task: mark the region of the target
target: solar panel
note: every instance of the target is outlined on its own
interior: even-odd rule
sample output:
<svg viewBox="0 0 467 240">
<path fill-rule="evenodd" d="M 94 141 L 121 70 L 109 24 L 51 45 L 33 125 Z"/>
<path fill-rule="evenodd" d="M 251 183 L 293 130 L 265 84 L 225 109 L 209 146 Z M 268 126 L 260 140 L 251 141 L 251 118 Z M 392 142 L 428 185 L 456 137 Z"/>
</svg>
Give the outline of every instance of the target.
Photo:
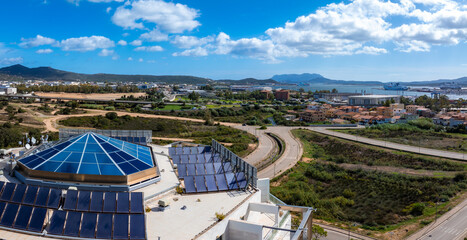
<svg viewBox="0 0 467 240">
<path fill-rule="evenodd" d="M 77 237 L 78 237 L 79 233 L 79 229 L 81 224 L 81 219 L 82 213 L 80 212 L 75 212 L 70 211 L 68 214 L 66 222 L 64 231 L 64 235 L 68 236 Z"/>
<path fill-rule="evenodd" d="M 99 214 L 98 219 L 97 229 L 96 234 L 96 238 L 110 239 L 111 238 L 112 230 L 112 214 Z"/>
<path fill-rule="evenodd" d="M 230 163 L 225 163 L 223 164 L 224 172 L 227 173 L 232 172 L 232 167 Z"/>
<path fill-rule="evenodd" d="M 25 192 L 27 188 L 27 186 L 22 184 L 18 184 L 11 200 L 11 202 L 15 203 L 19 203 L 18 204 L 22 202 Z"/>
<path fill-rule="evenodd" d="M 92 194 L 90 206 L 90 211 L 97 212 L 102 212 L 103 208 L 103 201 L 104 193 L 102 192 L 92 192 Z"/>
<path fill-rule="evenodd" d="M 240 189 L 245 189 L 247 185 L 247 183 L 244 172 L 239 172 L 237 173 L 236 174 L 237 183 L 238 183 Z"/>
<path fill-rule="evenodd" d="M 183 154 L 187 154 L 187 155 L 191 153 L 191 150 L 189 148 L 185 147 L 183 149 Z"/>
<path fill-rule="evenodd" d="M 187 155 L 181 155 L 180 158 L 180 163 L 184 164 L 188 164 L 189 163 L 189 159 Z"/>
<path fill-rule="evenodd" d="M 169 155 L 171 156 L 176 154 L 175 149 L 172 147 L 171 147 L 167 150 L 169 150 Z"/>
<path fill-rule="evenodd" d="M 206 172 L 206 174 L 214 174 L 216 173 L 214 167 L 212 163 L 205 163 L 204 165 Z"/>
<path fill-rule="evenodd" d="M 130 207 L 129 197 L 129 193 L 127 192 L 120 192 L 119 194 L 118 192 L 117 207 L 117 213 L 129 213 Z"/>
<path fill-rule="evenodd" d="M 60 189 L 53 189 L 53 188 L 50 190 L 49 197 L 47 204 L 47 207 L 50 208 L 57 209 L 59 206 L 61 198 L 62 192 Z"/>
<path fill-rule="evenodd" d="M 62 235 L 63 233 L 64 226 L 67 212 L 66 211 L 56 210 L 53 213 L 52 217 L 50 220 L 49 229 L 47 232 L 53 235 Z"/>
<path fill-rule="evenodd" d="M 206 181 L 207 191 L 211 192 L 212 191 L 217 191 L 218 189 L 216 185 L 216 181 L 214 175 L 206 175 L 205 177 Z"/>
<path fill-rule="evenodd" d="M 195 179 L 191 176 L 187 176 L 189 177 L 184 178 L 185 188 L 186 193 L 195 193 L 196 191 L 194 180 Z"/>
<path fill-rule="evenodd" d="M 89 211 L 90 204 L 90 200 L 91 192 L 87 191 L 80 191 L 78 197 L 77 207 L 76 210 L 79 211 Z"/>
<path fill-rule="evenodd" d="M 131 195 L 131 199 L 130 212 L 133 213 L 144 213 L 143 192 L 132 192 Z"/>
<path fill-rule="evenodd" d="M 129 225 L 128 227 L 129 221 L 129 216 L 126 214 L 115 214 L 114 217 L 114 224 L 113 239 L 128 239 L 129 231 Z"/>
<path fill-rule="evenodd" d="M 187 173 L 186 166 L 185 164 L 180 164 L 177 166 L 178 174 L 179 178 L 183 179 L 186 175 L 187 177 Z"/>
<path fill-rule="evenodd" d="M 38 190 L 39 188 L 35 186 L 28 186 L 23 200 L 23 204 L 30 205 L 34 205 L 34 204 Z"/>
<path fill-rule="evenodd" d="M 97 214 L 95 213 L 83 213 L 81 228 L 80 232 L 79 237 L 84 238 L 94 238 L 95 236 L 96 227 L 97 223 Z"/>
<path fill-rule="evenodd" d="M 205 162 L 214 162 L 212 156 L 213 155 L 209 153 L 205 153 L 204 155 L 205 159 Z"/>
<path fill-rule="evenodd" d="M 219 190 L 222 191 L 229 190 L 227 183 L 225 179 L 225 175 L 223 174 L 216 174 L 215 176 L 217 184 Z"/>
<path fill-rule="evenodd" d="M 230 190 L 234 190 L 239 188 L 236 181 L 235 176 L 235 174 L 233 173 L 227 173 L 225 174 L 228 185 Z"/>
<path fill-rule="evenodd" d="M 131 215 L 130 216 L 130 239 L 135 240 L 139 240 L 146 239 L 146 231 L 145 218 L 144 214 L 133 214 Z"/>
<path fill-rule="evenodd" d="M 37 195 L 35 203 L 35 206 L 45 207 L 47 206 L 47 202 L 50 189 L 51 188 L 44 187 L 40 187 L 40 188 Z"/>
<path fill-rule="evenodd" d="M 207 192 L 207 188 L 206 188 L 204 176 L 195 176 L 195 182 L 197 190 L 197 192 Z"/>
<path fill-rule="evenodd" d="M 194 164 L 187 164 L 187 176 L 192 176 L 196 175 L 196 171 L 195 166 Z"/>
<path fill-rule="evenodd" d="M 32 212 L 33 208 L 32 206 L 21 205 L 21 207 L 19 211 L 15 222 L 13 227 L 17 229 L 19 229 L 26 230 L 29 222 L 29 220 L 31 217 Z"/>
<path fill-rule="evenodd" d="M 0 182 L 0 193 L 2 191 L 5 184 L 5 182 L 1 181 Z"/>
<path fill-rule="evenodd" d="M 8 203 L 3 214 L 3 216 L 0 222 L 0 225 L 11 228 L 12 226 L 18 211 L 19 207 L 19 205 L 17 204 Z"/>
<path fill-rule="evenodd" d="M 197 157 L 197 163 L 205 163 L 206 161 L 204 154 L 198 154 Z"/>
<path fill-rule="evenodd" d="M 213 164 L 214 164 L 215 173 L 219 174 L 224 173 L 222 166 L 222 163 L 218 162 L 214 162 Z"/>
<path fill-rule="evenodd" d="M 196 155 L 195 155 L 191 154 L 193 155 L 188 155 L 189 161 L 189 163 L 197 163 L 197 159 Z"/>
<path fill-rule="evenodd" d="M 65 202 L 63 208 L 65 210 L 76 210 L 77 203 L 78 191 L 76 190 L 68 190 L 66 195 Z"/>
<path fill-rule="evenodd" d="M 8 182 L 5 186 L 1 196 L 0 199 L 4 201 L 10 201 L 14 192 L 16 185 L 15 183 Z"/>
<path fill-rule="evenodd" d="M 179 164 L 180 162 L 180 156 L 176 155 L 172 156 L 171 155 L 173 163 L 175 164 Z"/>
<path fill-rule="evenodd" d="M 205 175 L 206 173 L 204 168 L 204 164 L 196 164 L 196 175 Z"/>
<path fill-rule="evenodd" d="M 104 203 L 103 212 L 108 212 L 112 213 L 116 211 L 116 193 L 112 192 L 106 192 L 105 194 Z"/>
<path fill-rule="evenodd" d="M 47 209 L 43 208 L 39 208 L 35 207 L 32 214 L 30 222 L 28 227 L 28 231 L 41 232 L 42 232 L 45 218 L 46 217 Z"/>
</svg>

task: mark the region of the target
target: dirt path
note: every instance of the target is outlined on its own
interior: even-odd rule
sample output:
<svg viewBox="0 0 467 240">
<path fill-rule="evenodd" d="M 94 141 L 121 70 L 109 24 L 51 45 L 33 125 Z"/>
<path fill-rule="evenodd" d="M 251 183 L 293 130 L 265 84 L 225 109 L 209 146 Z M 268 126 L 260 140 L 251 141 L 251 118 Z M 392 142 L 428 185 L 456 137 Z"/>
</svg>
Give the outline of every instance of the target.
<svg viewBox="0 0 467 240">
<path fill-rule="evenodd" d="M 89 112 L 84 114 L 68 115 L 60 115 L 51 117 L 43 120 L 47 131 L 56 132 L 60 131 L 57 129 L 59 128 L 58 121 L 73 117 L 97 116 L 101 115 L 101 116 L 105 115 L 108 111 L 91 110 L 86 110 Z M 119 117 L 120 116 L 127 115 L 134 117 L 141 117 L 159 119 L 170 119 L 175 120 L 188 121 L 204 123 L 206 121 L 202 119 L 196 119 L 181 117 L 158 115 L 138 113 L 123 112 L 117 111 L 112 111 L 117 113 Z M 215 122 L 216 124 L 218 123 L 222 125 L 229 126 L 236 126 L 240 124 L 233 123 Z"/>
</svg>

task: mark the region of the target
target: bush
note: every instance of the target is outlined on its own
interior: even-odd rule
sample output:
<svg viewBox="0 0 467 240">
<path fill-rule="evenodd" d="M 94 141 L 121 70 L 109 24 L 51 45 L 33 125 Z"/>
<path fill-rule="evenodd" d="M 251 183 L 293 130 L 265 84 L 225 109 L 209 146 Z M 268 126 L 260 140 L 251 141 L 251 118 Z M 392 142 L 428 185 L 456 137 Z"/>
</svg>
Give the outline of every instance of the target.
<svg viewBox="0 0 467 240">
<path fill-rule="evenodd" d="M 106 118 L 111 120 L 115 120 L 118 116 L 119 115 L 115 112 L 109 112 L 105 114 Z"/>
<path fill-rule="evenodd" d="M 216 212 L 215 215 L 218 221 L 222 221 L 226 217 L 225 214 L 220 213 Z"/>
</svg>

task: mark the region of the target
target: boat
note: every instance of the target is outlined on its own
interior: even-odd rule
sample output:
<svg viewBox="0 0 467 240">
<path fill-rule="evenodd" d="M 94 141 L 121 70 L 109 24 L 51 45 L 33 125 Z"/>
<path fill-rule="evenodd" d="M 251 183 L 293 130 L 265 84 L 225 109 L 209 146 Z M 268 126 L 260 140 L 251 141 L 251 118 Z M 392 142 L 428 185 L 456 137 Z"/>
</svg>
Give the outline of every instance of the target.
<svg viewBox="0 0 467 240">
<path fill-rule="evenodd" d="M 391 90 L 404 91 L 408 90 L 408 87 L 400 84 L 401 83 L 387 83 L 389 84 L 385 84 L 384 87 L 385 90 Z"/>
<path fill-rule="evenodd" d="M 461 88 L 462 87 L 457 84 L 458 83 L 452 82 L 445 82 L 440 85 L 440 89 L 445 90 L 460 90 Z"/>
</svg>

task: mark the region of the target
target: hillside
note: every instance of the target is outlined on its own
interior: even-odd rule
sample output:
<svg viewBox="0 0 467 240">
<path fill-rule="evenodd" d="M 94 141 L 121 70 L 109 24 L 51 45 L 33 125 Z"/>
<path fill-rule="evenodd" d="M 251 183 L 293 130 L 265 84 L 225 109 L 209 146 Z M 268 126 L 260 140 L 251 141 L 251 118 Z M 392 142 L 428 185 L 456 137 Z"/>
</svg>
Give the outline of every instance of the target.
<svg viewBox="0 0 467 240">
<path fill-rule="evenodd" d="M 48 67 L 29 68 L 19 64 L 6 67 L 0 69 L 0 77 L 8 78 L 31 79 L 40 79 L 48 81 L 62 80 L 75 81 L 96 81 L 119 82 L 162 82 L 170 84 L 203 84 L 212 83 L 211 79 L 189 76 L 168 75 L 164 76 L 144 75 L 130 75 L 108 74 L 83 74 L 64 71 Z"/>
<path fill-rule="evenodd" d="M 314 74 L 306 73 L 301 74 L 286 74 L 274 75 L 271 79 L 275 80 L 282 83 L 292 83 L 304 85 L 311 84 L 334 84 L 355 85 L 381 85 L 384 83 L 377 81 L 364 81 L 342 80 L 334 80 L 326 78 L 319 74 L 313 73 Z"/>
<path fill-rule="evenodd" d="M 258 80 L 260 79 L 250 78 L 245 78 L 247 79 L 237 80 L 228 80 L 226 79 L 222 80 L 218 80 L 216 81 L 217 83 L 233 85 L 263 85 L 280 84 L 279 82 L 272 79 Z"/>
</svg>

